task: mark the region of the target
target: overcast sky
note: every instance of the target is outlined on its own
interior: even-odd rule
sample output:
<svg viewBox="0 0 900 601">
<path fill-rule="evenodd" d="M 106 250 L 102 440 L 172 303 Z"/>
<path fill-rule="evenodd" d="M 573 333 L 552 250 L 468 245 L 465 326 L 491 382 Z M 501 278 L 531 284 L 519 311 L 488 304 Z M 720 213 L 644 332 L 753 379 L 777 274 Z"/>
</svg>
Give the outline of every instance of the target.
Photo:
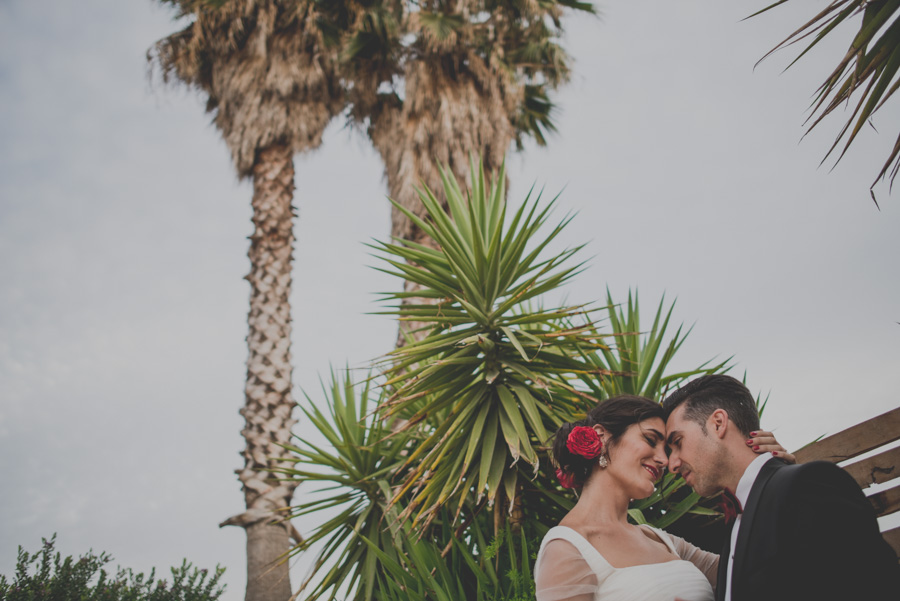
<svg viewBox="0 0 900 601">
<path fill-rule="evenodd" d="M 177 29 L 170 12 L 150 2 L 1 0 L 0 5 L 0 438 L 0 574 L 13 573 L 17 544 L 33 551 L 55 531 L 63 553 L 108 550 L 123 567 L 166 570 L 186 557 L 201 567 L 227 566 L 228 601 L 243 599 L 245 533 L 216 524 L 243 509 L 243 498 L 234 471 L 240 464 L 245 353 L 250 185 L 236 181 L 227 151 L 196 93 L 148 85 L 144 52 L 154 41 Z M 737 376 L 746 371 L 750 390 L 771 395 L 764 421 L 790 449 L 898 406 L 900 382 L 900 282 L 898 276 L 900 202 L 879 185 L 880 212 L 867 191 L 898 130 L 898 110 L 885 110 L 837 168 L 817 167 L 841 122 L 833 119 L 801 142 L 802 124 L 812 93 L 844 50 L 833 43 L 782 74 L 794 51 L 782 52 L 753 70 L 754 63 L 821 5 L 798 0 L 768 15 L 741 22 L 767 1 L 601 2 L 602 18 L 569 18 L 566 46 L 575 58 L 572 81 L 557 95 L 559 131 L 548 146 L 509 156 L 510 200 L 518 202 L 535 182 L 550 197 L 562 191 L 557 215 L 578 211 L 565 236 L 567 244 L 587 243 L 592 266 L 565 291 L 574 303 L 604 298 L 607 285 L 618 299 L 638 287 L 647 318 L 663 293 L 677 301 L 675 318 L 695 327 L 678 361 L 679 368 L 733 355 Z M 396 330 L 391 320 L 373 315 L 375 293 L 400 284 L 373 270 L 363 242 L 389 234 L 389 211 L 379 158 L 364 138 L 335 121 L 317 153 L 296 157 L 297 244 L 293 291 L 295 383 L 319 400 L 318 380 L 331 366 L 360 365 L 391 348 Z M 302 558 L 293 570 L 298 585 L 309 564 Z"/>
</svg>

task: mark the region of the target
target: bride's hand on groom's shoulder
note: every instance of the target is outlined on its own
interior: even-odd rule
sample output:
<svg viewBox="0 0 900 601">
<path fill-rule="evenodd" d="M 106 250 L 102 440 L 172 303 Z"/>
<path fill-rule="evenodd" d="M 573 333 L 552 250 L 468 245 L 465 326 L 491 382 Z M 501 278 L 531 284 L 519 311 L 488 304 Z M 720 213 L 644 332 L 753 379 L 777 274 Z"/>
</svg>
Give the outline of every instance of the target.
<svg viewBox="0 0 900 601">
<path fill-rule="evenodd" d="M 751 437 L 746 442 L 748 446 L 758 453 L 763 453 L 768 452 L 790 464 L 796 464 L 796 457 L 785 449 L 776 439 L 773 433 L 768 431 L 759 430 L 751 433 Z"/>
</svg>

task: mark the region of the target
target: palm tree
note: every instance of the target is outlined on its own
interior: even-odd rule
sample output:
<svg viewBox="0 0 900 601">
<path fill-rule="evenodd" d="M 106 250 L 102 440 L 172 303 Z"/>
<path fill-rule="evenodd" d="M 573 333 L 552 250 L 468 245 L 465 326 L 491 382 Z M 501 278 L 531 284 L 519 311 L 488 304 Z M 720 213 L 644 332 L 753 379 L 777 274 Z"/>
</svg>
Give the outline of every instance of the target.
<svg viewBox="0 0 900 601">
<path fill-rule="evenodd" d="M 362 1 L 347 0 L 326 2 L 332 30 L 343 36 L 342 68 L 351 90 L 352 117 L 365 128 L 382 159 L 390 196 L 393 202 L 391 237 L 431 245 L 430 239 L 407 213 L 423 218 L 426 214 L 415 189 L 426 184 L 446 208 L 439 162 L 460 181 L 468 180 L 470 154 L 479 155 L 488 173 L 500 168 L 513 141 L 520 147 L 528 136 L 544 145 L 547 132 L 554 129 L 551 117 L 553 105 L 547 93 L 568 79 L 570 58 L 558 44 L 562 31 L 560 20 L 566 8 L 593 13 L 592 3 L 573 0 L 510 2 L 506 0 L 423 0 L 416 2 L 398 0 Z M 403 345 L 407 328 L 402 328 L 397 345 Z M 407 292 L 416 288 L 406 280 Z"/>
<path fill-rule="evenodd" d="M 185 28 L 155 43 L 147 58 L 160 67 L 164 81 L 180 81 L 207 96 L 207 108 L 231 152 L 238 177 L 253 179 L 253 233 L 248 254 L 252 268 L 246 278 L 251 286 L 245 404 L 240 412 L 244 417 L 244 467 L 236 470 L 245 496 L 246 510 L 220 523 L 246 529 L 248 568 L 246 596 L 247 601 L 284 601 L 292 595 L 287 562 L 279 561 L 290 547 L 291 523 L 281 519 L 279 511 L 290 505 L 295 485 L 273 477 L 270 470 L 285 466 L 288 453 L 281 445 L 290 440 L 295 403 L 292 392 L 290 291 L 292 285 L 294 153 L 318 148 L 325 127 L 344 105 L 336 74 L 315 25 L 314 3 L 277 0 L 159 0 L 178 8 L 178 16 L 191 19 Z"/>
<path fill-rule="evenodd" d="M 845 21 L 860 18 L 859 28 L 850 43 L 846 53 L 820 87 L 813 102 L 810 130 L 836 109 L 850 102 L 852 97 L 859 91 L 858 100 L 823 161 L 838 147 L 842 139 L 847 138 L 837 160 L 841 159 L 863 126 L 900 86 L 900 80 L 897 76 L 900 69 L 900 21 L 897 17 L 900 6 L 897 2 L 874 2 L 866 0 L 832 0 L 823 10 L 789 36 L 768 54 L 802 40 L 812 39 L 794 62 L 798 60 L 823 39 L 834 34 L 835 29 Z M 872 184 L 872 188 L 890 172 L 891 184 L 900 170 L 900 135 L 893 148 Z M 752 15 L 759 15 L 788 1 L 781 0 Z M 873 200 L 878 204 L 870 188 Z"/>
</svg>

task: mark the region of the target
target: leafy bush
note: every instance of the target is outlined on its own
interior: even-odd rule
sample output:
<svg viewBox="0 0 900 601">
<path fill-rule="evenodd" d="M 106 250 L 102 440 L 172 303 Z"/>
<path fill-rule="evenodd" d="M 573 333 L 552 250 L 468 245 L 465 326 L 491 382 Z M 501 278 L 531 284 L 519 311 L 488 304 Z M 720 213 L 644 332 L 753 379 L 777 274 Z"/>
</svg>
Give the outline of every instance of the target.
<svg viewBox="0 0 900 601">
<path fill-rule="evenodd" d="M 43 538 L 43 549 L 31 555 L 19 546 L 15 577 L 10 584 L 5 575 L 0 575 L 0 601 L 216 601 L 224 592 L 225 586 L 218 583 L 225 569 L 217 566 L 212 576 L 207 569 L 196 569 L 185 559 L 179 568 L 171 568 L 171 581 L 155 579 L 155 569 L 147 577 L 142 573 L 135 574 L 132 570 L 119 568 L 114 577 L 103 568 L 113 558 L 107 553 L 95 554 L 91 551 L 75 560 L 70 555 L 63 559 L 58 551 L 54 553 L 56 534 L 48 540 Z"/>
</svg>

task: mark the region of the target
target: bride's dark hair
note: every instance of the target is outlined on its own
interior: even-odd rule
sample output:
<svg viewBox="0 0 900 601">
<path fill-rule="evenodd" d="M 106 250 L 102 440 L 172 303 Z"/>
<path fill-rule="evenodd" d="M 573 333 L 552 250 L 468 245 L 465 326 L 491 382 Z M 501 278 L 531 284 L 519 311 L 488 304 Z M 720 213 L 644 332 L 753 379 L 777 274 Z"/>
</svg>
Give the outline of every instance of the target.
<svg viewBox="0 0 900 601">
<path fill-rule="evenodd" d="M 553 460 L 558 467 L 573 476 L 575 486 L 579 488 L 583 486 L 592 472 L 597 460 L 592 460 L 570 452 L 567 446 L 567 439 L 573 428 L 580 426 L 591 427 L 599 423 L 612 435 L 607 444 L 613 445 L 631 425 L 653 418 L 659 418 L 665 420 L 664 411 L 660 404 L 644 397 L 629 395 L 620 395 L 602 401 L 581 420 L 571 423 L 565 423 L 557 430 L 552 450 Z M 604 454 L 608 449 L 604 448 Z"/>
</svg>

